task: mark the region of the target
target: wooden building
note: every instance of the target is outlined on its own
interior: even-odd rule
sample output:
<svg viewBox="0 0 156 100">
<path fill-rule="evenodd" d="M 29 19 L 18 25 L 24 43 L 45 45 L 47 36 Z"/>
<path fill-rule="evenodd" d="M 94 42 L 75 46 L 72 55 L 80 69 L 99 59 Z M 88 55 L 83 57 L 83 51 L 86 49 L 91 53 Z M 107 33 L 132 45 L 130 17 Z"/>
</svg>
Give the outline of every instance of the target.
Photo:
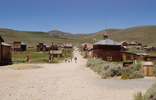
<svg viewBox="0 0 156 100">
<path fill-rule="evenodd" d="M 128 45 L 131 46 L 142 46 L 142 44 L 137 42 L 138 41 L 134 42 L 129 42 Z"/>
<path fill-rule="evenodd" d="M 11 51 L 13 52 L 17 51 L 18 52 L 22 51 L 26 51 L 26 44 L 23 42 L 13 42 L 15 43 L 10 43 L 11 46 L 12 44 Z"/>
<path fill-rule="evenodd" d="M 65 42 L 64 45 L 63 49 L 64 48 L 72 48 L 73 47 L 71 42 Z"/>
<path fill-rule="evenodd" d="M 122 57 L 121 61 L 122 59 L 122 61 L 131 60 L 137 60 L 137 55 L 135 53 L 125 52 L 122 51 L 121 53 Z"/>
<path fill-rule="evenodd" d="M 142 62 L 141 65 L 141 69 L 142 73 L 146 76 L 153 76 L 154 75 L 153 71 L 154 67 L 153 62 Z"/>
<path fill-rule="evenodd" d="M 40 51 L 44 52 L 45 51 L 49 51 L 50 47 L 47 45 L 43 43 L 39 43 L 39 45 L 37 45 L 37 52 L 41 52 Z"/>
<path fill-rule="evenodd" d="M 121 42 L 121 45 L 124 46 L 128 46 L 128 43 L 124 41 L 125 42 Z"/>
<path fill-rule="evenodd" d="M 81 51 L 87 53 L 87 55 L 93 57 L 93 45 L 88 43 L 82 43 L 81 46 Z"/>
<path fill-rule="evenodd" d="M 137 56 L 137 60 L 145 60 L 145 56 L 146 57 L 150 55 L 146 53 L 135 53 Z"/>
<path fill-rule="evenodd" d="M 11 49 L 12 45 L 10 45 L 6 43 L 4 43 L 4 41 L 0 35 L 0 65 L 7 64 L 11 64 L 12 62 Z"/>
<path fill-rule="evenodd" d="M 103 36 L 103 40 L 101 40 L 93 44 L 93 56 L 98 58 L 102 58 L 103 60 L 110 61 L 121 61 L 121 44 L 109 39 L 108 40 L 108 36 L 106 33 L 105 35 L 106 31 Z"/>
<path fill-rule="evenodd" d="M 87 55 L 93 57 L 93 45 L 91 44 L 87 44 Z"/>
<path fill-rule="evenodd" d="M 62 57 L 62 50 L 50 50 L 49 55 L 50 53 L 50 57 Z"/>
</svg>

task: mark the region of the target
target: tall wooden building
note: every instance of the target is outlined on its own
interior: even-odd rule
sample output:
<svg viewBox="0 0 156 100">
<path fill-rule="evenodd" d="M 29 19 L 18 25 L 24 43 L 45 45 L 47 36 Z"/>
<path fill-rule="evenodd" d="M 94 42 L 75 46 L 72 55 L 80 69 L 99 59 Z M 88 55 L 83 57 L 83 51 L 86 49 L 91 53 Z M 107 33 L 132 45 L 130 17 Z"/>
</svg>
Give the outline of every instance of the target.
<svg viewBox="0 0 156 100">
<path fill-rule="evenodd" d="M 44 51 L 49 51 L 50 49 L 51 48 L 47 45 L 43 43 L 39 43 L 39 45 L 37 45 L 37 52 Z"/>
<path fill-rule="evenodd" d="M 103 36 L 103 40 L 101 40 L 93 44 L 93 56 L 98 58 L 102 58 L 103 60 L 110 61 L 121 61 L 121 44 L 110 39 L 108 39 L 108 35 L 106 31 Z"/>
<path fill-rule="evenodd" d="M 11 46 L 12 44 L 11 51 L 15 52 L 15 51 L 19 52 L 22 51 L 26 51 L 26 44 L 23 42 L 13 42 L 15 43 L 10 43 Z"/>
<path fill-rule="evenodd" d="M 11 49 L 12 45 L 10 45 L 6 43 L 4 43 L 4 41 L 0 35 L 0 65 L 7 64 L 11 64 L 12 62 Z"/>
</svg>

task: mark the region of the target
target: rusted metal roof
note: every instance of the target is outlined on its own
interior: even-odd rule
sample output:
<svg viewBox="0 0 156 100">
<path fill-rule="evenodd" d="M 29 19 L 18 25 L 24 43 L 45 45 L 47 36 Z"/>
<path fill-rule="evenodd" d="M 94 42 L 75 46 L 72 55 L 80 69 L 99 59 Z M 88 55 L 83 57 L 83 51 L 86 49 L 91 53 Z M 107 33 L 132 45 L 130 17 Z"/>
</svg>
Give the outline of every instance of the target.
<svg viewBox="0 0 156 100">
<path fill-rule="evenodd" d="M 106 40 L 101 40 L 93 44 L 94 45 L 121 45 L 121 44 L 110 39 L 104 39 Z"/>
</svg>

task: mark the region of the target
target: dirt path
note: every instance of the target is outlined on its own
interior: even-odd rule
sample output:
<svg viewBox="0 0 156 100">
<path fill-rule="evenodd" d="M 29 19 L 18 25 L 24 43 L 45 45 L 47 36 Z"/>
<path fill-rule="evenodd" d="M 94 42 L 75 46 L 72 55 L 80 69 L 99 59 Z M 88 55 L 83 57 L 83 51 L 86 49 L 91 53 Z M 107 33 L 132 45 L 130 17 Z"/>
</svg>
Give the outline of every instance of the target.
<svg viewBox="0 0 156 100">
<path fill-rule="evenodd" d="M 155 82 L 155 78 L 150 78 L 138 79 L 130 80 L 108 79 L 102 79 L 95 73 L 88 68 L 85 67 L 86 62 L 87 60 L 82 58 L 79 54 L 78 50 L 74 54 L 78 59 L 77 63 L 74 62 L 70 63 L 65 63 L 65 62 L 58 64 L 37 64 L 44 67 L 42 68 L 36 69 L 14 70 L 16 69 L 4 68 L 5 67 L 0 68 L 0 100 L 133 100 L 133 95 L 135 92 L 142 91 L 143 93 Z"/>
</svg>

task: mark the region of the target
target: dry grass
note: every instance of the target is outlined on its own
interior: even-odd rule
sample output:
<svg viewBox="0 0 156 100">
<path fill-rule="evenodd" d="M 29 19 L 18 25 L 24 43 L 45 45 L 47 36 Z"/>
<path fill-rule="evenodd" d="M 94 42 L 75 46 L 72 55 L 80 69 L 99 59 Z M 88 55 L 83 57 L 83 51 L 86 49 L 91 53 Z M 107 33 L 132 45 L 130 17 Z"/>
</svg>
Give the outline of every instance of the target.
<svg viewBox="0 0 156 100">
<path fill-rule="evenodd" d="M 30 69 L 44 68 L 43 67 L 43 66 L 36 65 L 32 65 L 22 64 L 13 64 L 15 65 L 10 65 L 5 67 L 10 68 L 17 70 Z"/>
</svg>

